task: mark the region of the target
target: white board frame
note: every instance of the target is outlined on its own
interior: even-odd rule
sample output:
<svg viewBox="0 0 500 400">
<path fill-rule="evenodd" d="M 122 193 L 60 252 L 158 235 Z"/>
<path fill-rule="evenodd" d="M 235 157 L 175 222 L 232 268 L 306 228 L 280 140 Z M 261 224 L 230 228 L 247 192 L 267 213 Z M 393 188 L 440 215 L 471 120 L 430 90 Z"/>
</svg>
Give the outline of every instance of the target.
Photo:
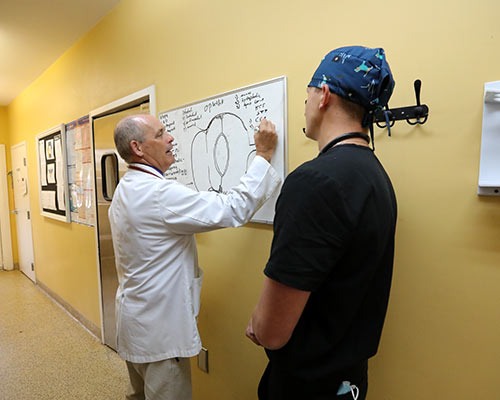
<svg viewBox="0 0 500 400">
<path fill-rule="evenodd" d="M 67 164 L 65 124 L 60 124 L 36 136 L 37 163 L 38 177 L 39 198 L 40 212 L 42 216 L 52 218 L 63 222 L 70 223 L 71 221 L 70 215 L 71 215 L 69 203 L 69 191 L 67 175 Z M 41 179 L 41 156 L 39 148 L 40 148 L 40 141 L 58 133 L 60 134 L 61 146 L 61 154 L 62 158 L 61 162 L 63 166 L 63 180 L 62 184 L 64 188 L 64 196 L 65 206 L 64 215 L 55 212 L 63 210 L 57 210 L 53 212 L 44 210 L 42 202 L 42 195 L 43 191 Z M 54 158 L 55 156 L 55 148 L 54 150 Z M 45 154 L 42 155 L 45 159 Z"/>
<path fill-rule="evenodd" d="M 271 79 L 235 89 L 198 100 L 160 112 L 158 117 L 163 114 L 169 113 L 205 102 L 206 102 L 237 93 L 241 91 L 249 90 L 277 82 L 282 81 L 283 83 L 283 133 L 282 137 L 283 143 L 283 154 L 274 154 L 273 158 L 278 157 L 283 157 L 283 174 L 279 176 L 284 180 L 288 173 L 288 143 L 287 139 L 288 137 L 287 88 L 287 76 L 280 76 Z M 254 216 L 250 222 L 269 224 L 273 224 L 273 219 L 261 219 Z"/>
</svg>

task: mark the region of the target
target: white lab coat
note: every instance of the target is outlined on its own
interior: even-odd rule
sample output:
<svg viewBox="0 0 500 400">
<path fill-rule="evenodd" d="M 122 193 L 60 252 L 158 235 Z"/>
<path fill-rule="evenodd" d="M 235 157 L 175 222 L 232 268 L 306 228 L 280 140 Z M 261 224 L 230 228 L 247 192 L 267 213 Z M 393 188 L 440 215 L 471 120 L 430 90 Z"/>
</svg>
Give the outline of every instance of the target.
<svg viewBox="0 0 500 400">
<path fill-rule="evenodd" d="M 281 181 L 271 165 L 261 157 L 256 157 L 239 184 L 226 195 L 209 192 L 197 192 L 175 181 L 165 179 L 160 173 L 153 168 L 142 164 L 131 164 L 149 172 L 130 169 L 120 181 L 114 193 L 109 213 L 119 284 L 116 297 L 117 347 L 119 355 L 126 360 L 137 363 L 153 362 L 174 357 L 190 357 L 200 353 L 201 343 L 196 322 L 198 312 L 202 275 L 198 263 L 194 233 L 203 232 L 220 228 L 240 226 L 248 222 L 257 209 L 276 191 Z"/>
</svg>

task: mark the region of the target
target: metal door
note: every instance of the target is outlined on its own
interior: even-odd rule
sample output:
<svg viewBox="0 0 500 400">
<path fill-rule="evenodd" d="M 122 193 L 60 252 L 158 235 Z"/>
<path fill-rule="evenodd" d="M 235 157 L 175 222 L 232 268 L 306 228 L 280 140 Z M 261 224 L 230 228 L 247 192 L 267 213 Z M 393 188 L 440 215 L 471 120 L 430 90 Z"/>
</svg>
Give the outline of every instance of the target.
<svg viewBox="0 0 500 400">
<path fill-rule="evenodd" d="M 126 170 L 126 164 L 119 156 L 114 146 L 113 135 L 114 128 L 119 121 L 126 116 L 141 113 L 149 113 L 149 102 L 115 113 L 94 119 L 93 124 L 96 177 L 97 212 L 98 243 L 99 247 L 100 272 L 103 312 L 103 322 L 104 344 L 116 350 L 115 300 L 116 291 L 118 286 L 111 232 L 108 216 L 108 211 L 114 191 L 119 180 Z"/>
<path fill-rule="evenodd" d="M 32 234 L 29 188 L 28 181 L 27 167 L 26 146 L 25 142 L 11 147 L 11 151 L 13 174 L 14 197 L 16 221 L 19 259 L 19 266 L 21 271 L 35 283 L 34 256 Z"/>
</svg>

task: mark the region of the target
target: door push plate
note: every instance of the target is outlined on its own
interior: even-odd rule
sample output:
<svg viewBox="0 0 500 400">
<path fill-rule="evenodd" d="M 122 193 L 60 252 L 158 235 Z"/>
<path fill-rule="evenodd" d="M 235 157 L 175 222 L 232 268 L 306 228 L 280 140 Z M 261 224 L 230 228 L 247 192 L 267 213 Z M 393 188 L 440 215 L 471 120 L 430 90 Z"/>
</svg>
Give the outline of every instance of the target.
<svg viewBox="0 0 500 400">
<path fill-rule="evenodd" d="M 203 347 L 198 355 L 198 368 L 207 373 L 209 372 L 208 365 L 208 350 L 204 348 Z"/>
</svg>

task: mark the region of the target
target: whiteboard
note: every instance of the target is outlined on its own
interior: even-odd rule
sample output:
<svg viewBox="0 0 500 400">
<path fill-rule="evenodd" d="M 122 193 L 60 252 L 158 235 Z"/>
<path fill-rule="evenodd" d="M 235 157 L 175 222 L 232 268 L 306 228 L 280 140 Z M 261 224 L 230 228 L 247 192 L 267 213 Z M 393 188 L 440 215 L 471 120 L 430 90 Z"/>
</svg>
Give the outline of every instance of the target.
<svg viewBox="0 0 500 400">
<path fill-rule="evenodd" d="M 264 117 L 275 124 L 278 137 L 278 144 L 271 163 L 283 180 L 286 176 L 287 158 L 287 106 L 286 77 L 283 76 L 210 97 L 160 113 L 159 118 L 174 139 L 173 153 L 176 161 L 165 173 L 166 178 L 176 180 L 197 191 L 214 191 L 220 193 L 226 193 L 234 186 L 238 184 L 241 177 L 247 170 L 255 155 L 254 130 Z M 279 192 L 278 190 L 252 218 L 251 222 L 273 223 L 275 205 Z"/>
</svg>

